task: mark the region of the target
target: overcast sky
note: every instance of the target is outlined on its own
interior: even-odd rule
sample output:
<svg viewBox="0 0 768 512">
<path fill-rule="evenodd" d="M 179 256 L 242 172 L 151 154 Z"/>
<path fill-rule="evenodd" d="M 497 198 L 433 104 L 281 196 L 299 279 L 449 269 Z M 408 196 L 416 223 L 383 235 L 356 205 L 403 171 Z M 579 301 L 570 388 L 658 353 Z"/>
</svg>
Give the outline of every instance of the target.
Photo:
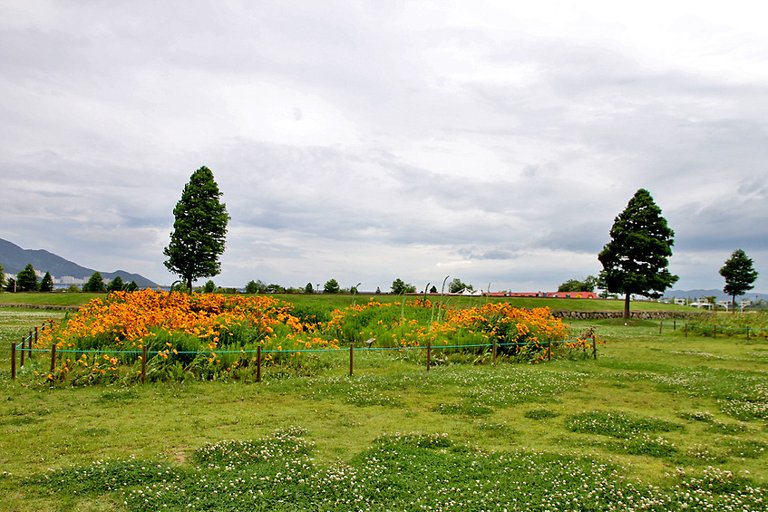
<svg viewBox="0 0 768 512">
<path fill-rule="evenodd" d="M 599 273 L 598 251 L 608 242 L 610 226 L 638 188 L 648 188 L 676 235 L 670 270 L 680 276 L 676 289 L 723 288 L 718 270 L 735 249 L 744 249 L 761 275 L 754 291 L 768 291 L 768 6 L 761 2 L 657 2 L 363 1 L 134 1 L 128 2 L 0 0 L 0 236 L 27 249 L 46 249 L 92 269 L 134 271 L 164 285 L 176 279 L 162 265 L 173 222 L 172 210 L 192 172 L 204 165 L 212 169 L 231 218 L 218 285 L 244 286 L 250 279 L 296 287 L 337 279 L 341 286 L 388 290 L 395 277 L 422 288 L 449 275 L 485 290 L 554 291 L 562 281 Z"/>
</svg>

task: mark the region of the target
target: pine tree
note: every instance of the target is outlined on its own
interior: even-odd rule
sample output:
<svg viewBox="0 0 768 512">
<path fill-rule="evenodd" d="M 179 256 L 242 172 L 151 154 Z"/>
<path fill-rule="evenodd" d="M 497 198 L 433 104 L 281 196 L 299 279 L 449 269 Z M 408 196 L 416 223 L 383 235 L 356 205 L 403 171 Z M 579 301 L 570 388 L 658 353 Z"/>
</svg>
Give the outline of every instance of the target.
<svg viewBox="0 0 768 512">
<path fill-rule="evenodd" d="M 38 285 L 37 276 L 32 264 L 28 264 L 22 271 L 17 274 L 16 281 L 16 288 L 18 292 L 33 291 L 38 291 Z"/>
<path fill-rule="evenodd" d="M 4 289 L 5 283 L 5 277 L 4 268 L 1 264 L 0 267 L 0 291 L 1 293 Z"/>
<path fill-rule="evenodd" d="M 50 272 L 46 272 L 40 284 L 40 292 L 52 292 L 54 288 L 53 280 Z"/>
<path fill-rule="evenodd" d="M 83 292 L 95 292 L 100 293 L 106 291 L 106 287 L 102 276 L 99 271 L 93 273 L 87 282 L 82 287 Z"/>
<path fill-rule="evenodd" d="M 192 290 L 192 282 L 198 278 L 214 276 L 220 274 L 220 265 L 219 258 L 225 247 L 225 239 L 229 217 L 224 204 L 220 202 L 221 193 L 214 179 L 212 171 L 206 167 L 202 167 L 192 174 L 182 193 L 181 198 L 174 208 L 175 222 L 169 245 L 164 249 L 164 255 L 169 258 L 163 263 L 172 272 L 181 277 L 188 290 Z"/>
<path fill-rule="evenodd" d="M 624 318 L 630 318 L 630 296 L 636 294 L 651 297 L 660 297 L 662 292 L 677 281 L 678 276 L 671 274 L 668 269 L 668 259 L 672 254 L 674 231 L 668 227 L 667 222 L 661 214 L 661 210 L 655 203 L 650 193 L 644 189 L 640 189 L 634 195 L 623 212 L 617 216 L 610 231 L 611 240 L 597 256 L 603 267 L 608 292 L 625 294 Z"/>
<path fill-rule="evenodd" d="M 736 296 L 742 295 L 753 288 L 753 284 L 758 276 L 758 272 L 754 270 L 752 259 L 748 257 L 743 250 L 739 249 L 732 253 L 731 257 L 726 262 L 719 272 L 725 279 L 725 283 L 724 292 L 732 296 L 732 312 L 736 310 Z"/>
<path fill-rule="evenodd" d="M 107 291 L 113 292 L 114 291 L 121 291 L 125 289 L 125 284 L 121 277 L 122 276 L 117 275 L 112 279 L 107 287 Z"/>
</svg>

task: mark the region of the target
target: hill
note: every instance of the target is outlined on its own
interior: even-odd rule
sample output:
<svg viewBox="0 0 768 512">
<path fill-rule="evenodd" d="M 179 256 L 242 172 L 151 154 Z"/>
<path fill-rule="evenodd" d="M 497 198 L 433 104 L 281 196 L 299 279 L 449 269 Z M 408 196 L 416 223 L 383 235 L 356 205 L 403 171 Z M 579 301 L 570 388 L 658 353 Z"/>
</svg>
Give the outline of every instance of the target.
<svg viewBox="0 0 768 512">
<path fill-rule="evenodd" d="M 25 268 L 30 262 L 37 271 L 48 272 L 59 282 L 68 278 L 74 278 L 71 282 L 87 280 L 96 270 L 84 267 L 43 249 L 36 250 L 24 249 L 6 240 L 0 238 L 0 263 L 7 274 L 16 274 Z M 111 280 L 118 276 L 125 282 L 135 281 L 140 288 L 150 287 L 155 289 L 158 285 L 152 281 L 140 275 L 122 270 L 111 272 L 99 271 L 105 280 Z"/>
</svg>

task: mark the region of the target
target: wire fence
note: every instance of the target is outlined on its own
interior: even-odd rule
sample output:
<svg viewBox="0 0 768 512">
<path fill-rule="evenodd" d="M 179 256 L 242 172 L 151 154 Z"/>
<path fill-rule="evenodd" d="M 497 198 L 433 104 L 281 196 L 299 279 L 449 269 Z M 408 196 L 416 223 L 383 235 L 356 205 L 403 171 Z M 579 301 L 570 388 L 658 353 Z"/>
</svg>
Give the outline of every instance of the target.
<svg viewBox="0 0 768 512">
<path fill-rule="evenodd" d="M 349 376 L 353 375 L 355 354 L 366 353 L 424 351 L 426 372 L 435 362 L 433 356 L 436 351 L 454 350 L 461 351 L 471 350 L 490 352 L 495 365 L 500 352 L 510 348 L 514 354 L 523 349 L 532 347 L 543 352 L 541 358 L 551 362 L 553 355 L 553 351 L 562 346 L 572 348 L 578 345 L 586 356 L 590 350 L 592 359 L 597 359 L 597 337 L 592 333 L 591 338 L 536 342 L 498 342 L 475 344 L 447 345 L 415 345 L 392 347 L 355 346 L 353 342 L 346 348 L 300 349 L 265 349 L 259 346 L 255 349 L 246 349 L 191 351 L 175 350 L 173 355 L 188 356 L 208 356 L 213 354 L 224 355 L 254 356 L 256 367 L 256 381 L 260 382 L 265 357 L 271 354 L 289 355 L 310 353 L 319 354 L 336 354 L 348 352 L 349 360 Z M 55 372 L 59 360 L 69 354 L 76 357 L 84 355 L 99 356 L 134 356 L 140 361 L 140 382 L 145 383 L 147 375 L 147 366 L 151 358 L 169 354 L 167 350 L 149 350 L 146 346 L 136 350 L 90 349 L 59 349 L 55 343 L 48 348 L 36 348 L 41 328 L 37 326 L 23 337 L 20 343 L 11 342 L 11 379 L 15 380 L 17 376 L 17 358 L 22 368 L 25 364 L 25 358 L 31 360 L 33 356 L 50 357 L 50 374 Z"/>
</svg>

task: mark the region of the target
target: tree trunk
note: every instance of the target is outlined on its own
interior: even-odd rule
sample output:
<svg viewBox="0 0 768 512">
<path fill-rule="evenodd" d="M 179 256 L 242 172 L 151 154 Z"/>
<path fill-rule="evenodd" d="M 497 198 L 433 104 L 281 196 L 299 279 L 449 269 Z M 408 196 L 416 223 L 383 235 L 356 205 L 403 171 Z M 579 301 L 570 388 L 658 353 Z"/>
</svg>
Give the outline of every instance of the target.
<svg viewBox="0 0 768 512">
<path fill-rule="evenodd" d="M 735 313 L 736 311 L 736 303 L 735 299 L 736 295 L 732 295 L 732 313 Z"/>
<path fill-rule="evenodd" d="M 623 318 L 627 321 L 630 317 L 630 294 L 626 292 L 625 296 L 624 309 L 624 314 Z"/>
</svg>

